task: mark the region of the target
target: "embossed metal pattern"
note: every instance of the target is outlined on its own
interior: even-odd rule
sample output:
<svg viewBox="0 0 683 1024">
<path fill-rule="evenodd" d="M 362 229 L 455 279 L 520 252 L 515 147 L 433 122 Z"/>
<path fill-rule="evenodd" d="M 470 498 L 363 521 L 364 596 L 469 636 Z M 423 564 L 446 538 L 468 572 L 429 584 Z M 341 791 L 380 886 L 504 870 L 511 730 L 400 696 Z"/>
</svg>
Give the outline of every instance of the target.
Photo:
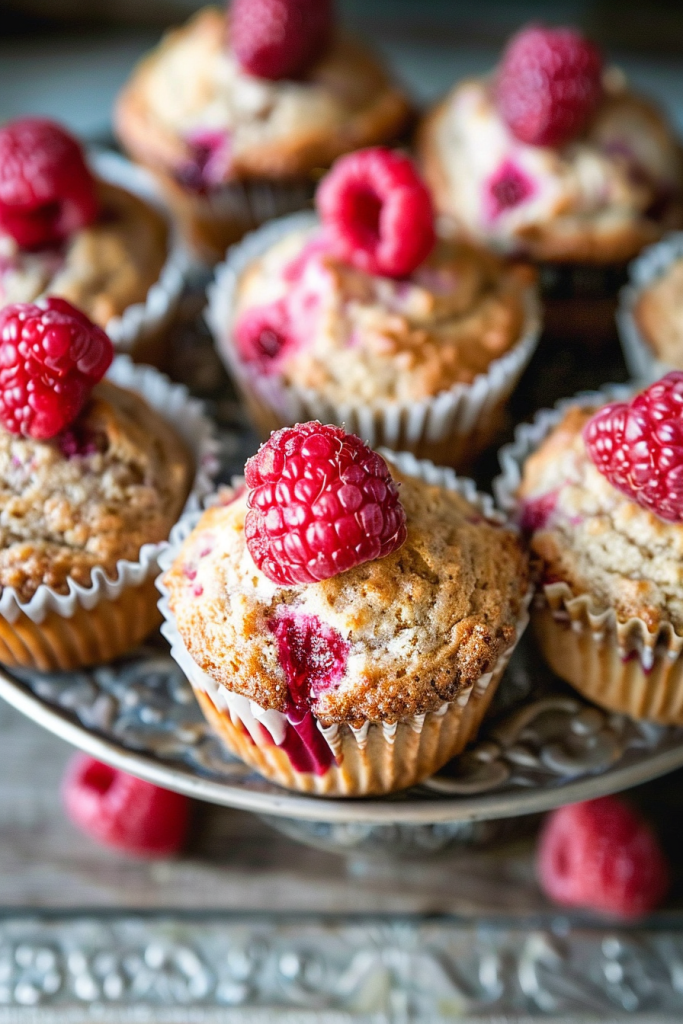
<svg viewBox="0 0 683 1024">
<path fill-rule="evenodd" d="M 557 919 L 524 926 L 482 921 L 472 925 L 458 920 L 299 918 L 248 917 L 171 918 L 116 915 L 108 919 L 81 917 L 30 920 L 10 917 L 0 921 L 0 1021 L 104 1020 L 209 1021 L 303 1021 L 392 1020 L 498 1020 L 587 1018 L 613 1020 L 636 1014 L 657 1014 L 657 1020 L 677 1020 L 683 1015 L 683 933 L 675 928 L 630 932 Z M 216 1010 L 237 1012 L 217 1016 Z"/>
<path fill-rule="evenodd" d="M 427 825 L 489 819 L 529 813 L 633 785 L 683 764 L 683 729 L 664 728 L 600 710 L 581 700 L 547 671 L 528 644 L 524 642 L 517 651 L 476 744 L 423 785 L 381 800 L 348 801 L 309 797 L 287 792 L 264 779 L 228 752 L 207 726 L 185 677 L 164 649 L 150 645 L 118 663 L 75 673 L 44 674 L 26 671 L 0 674 L 0 694 L 46 727 L 101 758 L 155 782 L 200 798 L 262 813 L 317 822 L 409 823 Z M 425 838 L 425 844 L 440 843 L 436 833 Z"/>
</svg>

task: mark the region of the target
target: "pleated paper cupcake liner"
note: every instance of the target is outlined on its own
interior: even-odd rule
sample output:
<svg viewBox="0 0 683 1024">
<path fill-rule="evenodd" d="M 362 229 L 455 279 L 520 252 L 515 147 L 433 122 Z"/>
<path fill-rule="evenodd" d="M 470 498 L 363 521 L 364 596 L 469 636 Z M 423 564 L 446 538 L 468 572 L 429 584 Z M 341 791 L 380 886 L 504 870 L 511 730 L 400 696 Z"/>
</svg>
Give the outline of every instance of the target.
<svg viewBox="0 0 683 1024">
<path fill-rule="evenodd" d="M 138 361 L 156 364 L 164 361 L 165 334 L 177 311 L 183 290 L 189 265 L 188 257 L 175 226 L 170 222 L 168 209 L 161 199 L 160 190 L 148 172 L 115 153 L 107 151 L 97 151 L 89 154 L 89 162 L 95 176 L 135 195 L 156 209 L 169 224 L 169 241 L 167 257 L 157 280 L 150 288 L 144 301 L 129 305 L 121 315 L 111 319 L 105 326 L 117 352 L 130 355 Z"/>
<path fill-rule="evenodd" d="M 674 232 L 645 250 L 629 267 L 629 283 L 620 291 L 617 323 L 622 350 L 629 372 L 637 380 L 651 383 L 673 369 L 680 368 L 670 365 L 658 356 L 641 332 L 635 316 L 635 308 L 642 292 L 664 274 L 675 261 L 683 258 L 683 232 Z"/>
<path fill-rule="evenodd" d="M 436 462 L 461 468 L 467 465 L 494 440 L 502 425 L 506 403 L 532 356 L 538 342 L 541 326 L 540 308 L 535 287 L 525 293 L 525 322 L 520 338 L 512 349 L 496 360 L 470 384 L 459 383 L 431 398 L 403 402 L 383 400 L 334 403 L 313 389 L 285 383 L 277 377 L 262 374 L 254 366 L 242 361 L 233 342 L 233 319 L 239 279 L 249 265 L 290 232 L 309 228 L 318 222 L 315 214 L 307 212 L 280 219 L 247 236 L 216 269 L 214 280 L 208 291 L 207 320 L 220 355 L 234 379 L 259 432 L 266 437 L 275 429 L 312 419 L 342 425 L 374 447 L 384 446 L 396 451 L 407 451 Z"/>
<path fill-rule="evenodd" d="M 247 233 L 272 220 L 311 207 L 316 184 L 312 179 L 304 178 L 281 182 L 265 180 L 234 182 L 202 192 L 187 189 L 170 175 L 155 170 L 153 174 L 178 222 L 186 244 L 196 263 L 211 266 L 224 258 L 228 248 L 241 240 Z"/>
<path fill-rule="evenodd" d="M 21 666 L 45 670 L 64 670 L 107 661 L 135 647 L 160 621 L 154 581 L 158 573 L 158 559 L 167 542 L 143 544 L 136 561 L 120 560 L 112 577 L 99 567 L 93 569 L 89 587 L 68 579 L 68 594 L 59 593 L 45 584 L 40 585 L 29 601 L 22 601 L 12 587 L 4 587 L 0 596 L 0 662 L 10 666 Z M 185 513 L 199 508 L 204 497 L 211 491 L 217 466 L 215 437 L 212 424 L 203 414 L 201 403 L 190 398 L 184 386 L 175 384 L 153 368 L 135 365 L 128 356 L 117 356 L 108 373 L 108 380 L 139 394 L 177 430 L 194 459 L 195 475 L 185 506 Z"/>
<path fill-rule="evenodd" d="M 531 614 L 532 627 L 545 658 L 555 673 L 568 682 L 587 698 L 608 709 L 666 724 L 683 724 L 683 636 L 678 635 L 669 622 L 653 632 L 639 616 L 620 621 L 615 608 L 606 606 L 592 593 L 576 594 L 567 581 L 544 583 L 533 604 Z M 522 424 L 516 429 L 514 442 L 502 448 L 499 456 L 502 473 L 492 484 L 499 507 L 514 521 L 519 510 L 517 495 L 526 459 L 536 450 L 559 422 L 568 407 L 577 404 L 584 408 L 597 408 L 610 401 L 627 399 L 633 395 L 633 386 L 613 385 L 596 392 L 587 392 L 559 403 L 554 410 L 541 410 L 531 424 Z"/>
<path fill-rule="evenodd" d="M 178 630 L 168 603 L 168 594 L 161 576 L 156 583 L 162 595 L 159 605 L 165 620 L 161 630 L 171 645 L 171 653 L 188 678 L 208 722 L 235 754 L 273 782 L 296 791 L 331 797 L 355 797 L 384 794 L 414 785 L 438 770 L 474 738 L 489 707 L 513 651 L 528 622 L 527 608 L 531 595 L 527 594 L 517 626 L 515 640 L 491 669 L 456 698 L 427 713 L 391 722 L 343 723 L 326 727 L 316 719 L 312 720 L 335 759 L 331 765 L 308 771 L 297 770 L 283 746 L 289 722 L 284 714 L 263 707 L 215 682 L 192 658 Z M 417 459 L 410 453 L 383 452 L 402 472 L 459 492 L 488 518 L 504 523 L 488 495 L 479 494 L 471 480 L 457 478 L 454 472 Z M 163 572 L 172 566 L 184 541 L 197 524 L 201 513 L 195 512 L 185 515 L 172 531 L 170 544 L 159 561 Z"/>
</svg>

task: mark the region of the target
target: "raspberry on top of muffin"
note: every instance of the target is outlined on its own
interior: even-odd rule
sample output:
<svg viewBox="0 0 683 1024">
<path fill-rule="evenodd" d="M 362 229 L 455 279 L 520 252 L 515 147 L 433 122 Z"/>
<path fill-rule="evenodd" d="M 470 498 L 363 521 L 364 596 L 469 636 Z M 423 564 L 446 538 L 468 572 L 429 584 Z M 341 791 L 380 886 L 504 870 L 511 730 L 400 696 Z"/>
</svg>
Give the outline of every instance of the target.
<svg viewBox="0 0 683 1024">
<path fill-rule="evenodd" d="M 209 190 L 229 182 L 250 179 L 282 180 L 313 176 L 342 153 L 358 147 L 395 138 L 405 126 L 410 108 L 401 90 L 393 85 L 377 59 L 358 42 L 335 30 L 331 0 L 233 0 L 226 15 L 215 7 L 201 10 L 186 26 L 168 35 L 159 48 L 143 61 L 120 97 L 116 112 L 117 128 L 128 150 L 141 162 L 170 174 L 186 189 Z"/>
<path fill-rule="evenodd" d="M 590 594 L 595 612 L 614 607 L 619 623 L 639 617 L 655 635 L 665 623 L 683 635 L 683 372 L 670 373 L 630 401 L 610 403 L 599 409 L 571 404 L 557 426 L 525 462 L 519 493 L 522 526 L 531 534 L 531 552 L 541 560 L 543 584 L 566 583 L 574 595 Z"/>
<path fill-rule="evenodd" d="M 87 164 L 82 148 L 75 138 L 54 122 L 40 118 L 23 118 L 0 127 L 0 306 L 20 302 L 32 302 L 46 293 L 68 299 L 102 327 L 132 304 L 144 300 L 150 287 L 156 282 L 167 257 L 168 231 L 165 221 L 157 211 L 130 192 L 94 177 Z"/>
<path fill-rule="evenodd" d="M 514 642 L 528 584 L 526 557 L 516 533 L 484 514 L 458 493 L 398 472 L 358 439 L 337 427 L 311 422 L 275 432 L 246 467 L 246 487 L 227 504 L 217 504 L 204 513 L 163 578 L 175 622 L 190 655 L 220 691 L 233 691 L 256 703 L 260 712 L 278 711 L 296 728 L 311 715 L 322 724 L 397 721 L 434 711 L 466 694 Z"/>
<path fill-rule="evenodd" d="M 70 581 L 89 587 L 96 566 L 115 579 L 118 560 L 137 561 L 143 544 L 165 540 L 184 505 L 192 480 L 192 460 L 174 431 L 140 396 L 102 380 L 114 356 L 111 341 L 104 332 L 64 299 L 50 297 L 37 304 L 17 304 L 0 308 L 0 588 L 12 587 L 21 603 L 29 601 L 43 583 L 59 594 L 69 594 Z"/>
<path fill-rule="evenodd" d="M 406 155 L 375 147 L 340 158 L 318 188 L 317 202 L 321 224 L 291 231 L 248 266 L 238 282 L 233 328 L 234 346 L 241 361 L 263 374 L 279 376 L 286 384 L 310 388 L 339 404 L 347 399 L 404 401 L 432 397 L 458 383 L 469 384 L 521 339 L 526 314 L 525 299 L 532 275 L 527 268 L 507 266 L 490 254 L 461 243 L 436 239 L 432 204 L 427 189 Z"/>
<path fill-rule="evenodd" d="M 624 262 L 661 234 L 665 227 L 681 223 L 683 170 L 678 143 L 667 121 L 654 105 L 629 90 L 620 71 L 603 68 L 601 55 L 587 39 L 572 29 L 532 25 L 512 37 L 493 76 L 461 82 L 427 118 L 420 133 L 419 154 L 439 212 L 450 227 L 507 252 L 524 253 L 540 260 L 600 263 Z"/>
</svg>

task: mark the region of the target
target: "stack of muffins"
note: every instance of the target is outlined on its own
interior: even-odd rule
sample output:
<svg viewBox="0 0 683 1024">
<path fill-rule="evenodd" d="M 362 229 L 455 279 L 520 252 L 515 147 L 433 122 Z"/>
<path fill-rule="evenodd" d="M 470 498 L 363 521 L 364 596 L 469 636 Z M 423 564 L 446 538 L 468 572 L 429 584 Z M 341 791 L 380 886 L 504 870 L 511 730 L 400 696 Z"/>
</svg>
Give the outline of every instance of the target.
<svg viewBox="0 0 683 1024">
<path fill-rule="evenodd" d="M 601 706 L 658 722 L 683 724 L 683 371 L 683 236 L 665 234 L 683 224 L 683 167 L 677 140 L 663 116 L 577 31 L 532 26 L 514 36 L 493 73 L 460 84 L 416 125 L 413 106 L 370 50 L 337 29 L 329 0 L 233 0 L 228 12 L 207 8 L 167 38 L 134 72 L 118 101 L 115 120 L 122 144 L 137 164 L 88 159 L 76 140 L 54 123 L 30 118 L 0 128 L 0 662 L 46 670 L 96 664 L 128 652 L 159 623 L 212 728 L 240 758 L 283 787 L 328 796 L 384 794 L 416 784 L 443 766 L 475 737 L 530 615 L 541 652 L 557 674 Z M 232 485 L 212 492 L 212 428 L 185 391 L 142 362 L 164 363 L 165 330 L 177 304 L 187 257 L 216 264 L 205 313 L 219 352 L 264 443 Z M 612 327 L 618 289 L 637 256 L 618 316 L 627 363 L 641 382 L 578 397 L 518 428 L 514 444 L 503 447 L 494 500 L 454 471 L 472 466 L 510 421 L 510 398 L 539 346 L 543 314 L 550 323 L 539 349 L 562 337 L 598 343 Z"/>
</svg>

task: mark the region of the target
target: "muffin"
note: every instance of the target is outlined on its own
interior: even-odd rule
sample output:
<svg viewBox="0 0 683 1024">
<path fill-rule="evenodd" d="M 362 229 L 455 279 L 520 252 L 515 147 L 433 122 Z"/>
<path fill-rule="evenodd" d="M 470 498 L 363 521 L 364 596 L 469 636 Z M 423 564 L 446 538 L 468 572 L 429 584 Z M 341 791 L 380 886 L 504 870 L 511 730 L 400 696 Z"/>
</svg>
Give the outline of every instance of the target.
<svg viewBox="0 0 683 1024">
<path fill-rule="evenodd" d="M 202 515 L 184 518 L 173 532 L 159 583 L 166 622 L 163 628 L 209 722 L 233 752 L 268 778 L 291 789 L 331 796 L 359 796 L 385 793 L 417 783 L 441 767 L 475 735 L 526 621 L 528 565 L 520 540 L 469 482 L 405 454 L 389 463 L 340 428 L 312 422 L 276 432 L 246 466 L 246 486 L 218 499 Z"/>
<path fill-rule="evenodd" d="M 486 251 L 455 240 L 434 240 L 433 218 L 428 196 L 408 159 L 387 150 L 373 149 L 343 157 L 320 186 L 322 221 L 305 212 L 266 225 L 234 248 L 217 273 L 210 293 L 208 319 L 220 353 L 238 385 L 260 434 L 312 417 L 338 423 L 374 445 L 382 445 L 462 468 L 493 440 L 503 421 L 506 402 L 535 348 L 539 327 L 532 268 L 509 265 Z M 397 238 L 421 242 L 408 256 L 399 248 L 377 263 L 377 252 L 388 250 L 389 233 L 376 245 L 349 247 L 345 242 L 359 233 L 348 219 L 348 206 L 338 208 L 338 195 L 349 196 L 349 179 L 359 191 L 370 191 L 379 180 L 384 186 L 391 173 L 401 178 L 400 184 L 387 190 L 382 200 Z M 425 206 L 421 214 L 408 204 L 419 194 Z M 391 205 L 400 206 L 400 223 L 391 220 Z"/>
<path fill-rule="evenodd" d="M 108 331 L 118 350 L 128 352 L 140 361 L 157 359 L 161 335 L 177 303 L 183 283 L 182 258 L 173 248 L 166 216 L 146 196 L 144 176 L 115 154 L 98 154 L 89 168 L 79 143 L 57 124 L 43 119 L 25 118 L 0 127 L 0 307 L 17 302 L 32 302 L 44 295 L 57 295 L 69 301 Z"/>
<path fill-rule="evenodd" d="M 671 369 L 683 369 L 683 233 L 671 233 L 661 241 L 645 250 L 631 266 L 629 272 L 629 284 L 621 292 L 617 319 L 624 357 L 633 378 L 649 381 L 657 379 Z"/>
<path fill-rule="evenodd" d="M 567 401 L 553 412 L 543 411 L 532 425 L 519 427 L 516 442 L 501 452 L 502 475 L 494 484 L 501 506 L 513 514 L 530 537 L 531 553 L 539 574 L 539 598 L 532 611 L 532 624 L 544 656 L 553 670 L 585 696 L 608 709 L 665 724 L 683 724 L 683 505 L 681 501 L 683 373 L 675 371 L 634 397 L 625 386 Z"/>
<path fill-rule="evenodd" d="M 104 333 L 65 301 L 51 297 L 39 305 L 14 305 L 0 310 L 0 663 L 46 670 L 70 669 L 109 660 L 133 648 L 159 622 L 154 587 L 159 551 L 193 491 L 193 503 L 207 490 L 208 426 L 184 391 L 150 368 L 137 368 L 123 355 L 110 369 L 110 379 L 100 380 L 112 360 L 112 344 Z"/>
<path fill-rule="evenodd" d="M 279 0 L 269 5 L 272 16 L 279 11 L 279 42 L 269 47 L 273 26 L 257 0 L 235 0 L 227 16 L 216 8 L 206 8 L 194 16 L 186 26 L 167 35 L 158 48 L 142 61 L 119 97 L 115 117 L 119 138 L 130 155 L 156 174 L 194 253 L 208 263 L 222 259 L 228 246 L 265 220 L 309 206 L 317 177 L 338 155 L 363 146 L 392 140 L 401 134 L 411 114 L 407 100 L 375 57 L 360 42 L 334 29 L 328 0 Z"/>
<path fill-rule="evenodd" d="M 668 229 L 682 224 L 682 165 L 679 145 L 664 115 L 649 101 L 631 91 L 622 73 L 614 68 L 603 71 L 600 53 L 586 40 L 570 29 L 548 29 L 533 25 L 512 38 L 497 70 L 489 77 L 463 81 L 427 115 L 419 131 L 418 149 L 425 176 L 431 188 L 444 230 L 457 233 L 511 255 L 521 254 L 539 263 L 549 330 L 566 335 L 592 332 L 594 337 L 612 332 L 616 292 L 625 279 L 625 264 Z"/>
</svg>

